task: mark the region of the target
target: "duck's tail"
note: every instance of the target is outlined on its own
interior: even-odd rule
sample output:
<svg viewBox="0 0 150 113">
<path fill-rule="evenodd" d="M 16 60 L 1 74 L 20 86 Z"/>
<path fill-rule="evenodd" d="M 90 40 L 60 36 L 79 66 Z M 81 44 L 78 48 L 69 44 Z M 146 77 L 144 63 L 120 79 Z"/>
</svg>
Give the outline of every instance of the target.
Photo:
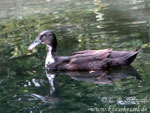
<svg viewBox="0 0 150 113">
<path fill-rule="evenodd" d="M 126 58 L 126 63 L 129 65 L 133 62 L 139 52 L 140 52 L 141 48 L 142 47 L 138 46 L 135 51 L 136 52 L 133 52 L 130 54 L 129 55 L 127 59 Z"/>
<path fill-rule="evenodd" d="M 139 47 L 138 45 L 135 51 L 139 53 L 141 49 L 140 45 Z"/>
<path fill-rule="evenodd" d="M 127 65 L 129 65 L 133 62 L 136 57 L 138 53 L 139 52 L 135 52 L 134 54 L 127 59 L 126 60 Z"/>
<path fill-rule="evenodd" d="M 140 50 L 140 47 L 136 47 L 138 48 L 134 51 L 128 51 L 130 52 L 126 51 L 121 52 L 115 51 L 113 51 L 109 57 L 110 58 L 106 59 L 107 61 L 104 60 L 104 63 L 106 63 L 106 66 L 104 67 L 110 67 L 108 68 L 112 67 L 110 68 L 116 67 L 127 66 L 131 64 L 135 59 Z"/>
</svg>

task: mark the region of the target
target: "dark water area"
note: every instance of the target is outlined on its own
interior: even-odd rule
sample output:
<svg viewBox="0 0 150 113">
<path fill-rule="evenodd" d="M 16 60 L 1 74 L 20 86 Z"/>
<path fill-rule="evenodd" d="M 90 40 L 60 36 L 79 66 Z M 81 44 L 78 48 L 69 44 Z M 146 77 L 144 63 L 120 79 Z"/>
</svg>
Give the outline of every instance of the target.
<svg viewBox="0 0 150 113">
<path fill-rule="evenodd" d="M 95 113 L 95 112 L 104 113 L 149 113 L 150 111 L 150 69 L 150 8 L 150 0 L 84 0 L 45 0 L 47 1 L 39 0 L 26 0 L 4 1 L 0 0 L 0 78 L 0 113 L 86 113 L 90 112 Z M 44 64 L 47 50 L 44 45 L 40 45 L 31 51 L 28 51 L 28 47 L 34 40 L 41 31 L 49 29 L 55 32 L 58 40 L 58 55 L 63 56 L 69 55 L 73 52 L 81 50 L 92 49 L 97 49 L 112 48 L 116 50 L 135 50 L 137 46 L 141 46 L 141 50 L 135 61 L 128 67 L 95 72 L 54 72 L 46 73 L 45 71 Z"/>
</svg>

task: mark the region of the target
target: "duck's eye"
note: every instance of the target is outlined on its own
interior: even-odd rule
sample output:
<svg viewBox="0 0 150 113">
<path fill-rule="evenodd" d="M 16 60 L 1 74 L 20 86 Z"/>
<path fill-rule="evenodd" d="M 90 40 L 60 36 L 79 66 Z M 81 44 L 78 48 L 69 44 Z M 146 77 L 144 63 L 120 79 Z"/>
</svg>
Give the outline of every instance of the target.
<svg viewBox="0 0 150 113">
<path fill-rule="evenodd" d="M 40 40 L 43 41 L 43 40 L 46 36 L 46 34 L 42 34 L 44 35 L 41 35 Z"/>
<path fill-rule="evenodd" d="M 48 36 L 51 36 L 53 34 L 49 33 Z"/>
</svg>

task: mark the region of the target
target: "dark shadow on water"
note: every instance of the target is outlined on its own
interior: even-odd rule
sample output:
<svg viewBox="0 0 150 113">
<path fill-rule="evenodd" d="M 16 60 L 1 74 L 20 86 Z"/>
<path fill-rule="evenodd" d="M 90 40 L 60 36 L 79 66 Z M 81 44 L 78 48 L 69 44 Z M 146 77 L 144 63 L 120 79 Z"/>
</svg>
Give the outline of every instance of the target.
<svg viewBox="0 0 150 113">
<path fill-rule="evenodd" d="M 50 72 L 48 73 L 52 73 L 56 75 L 67 75 L 71 77 L 72 79 L 85 82 L 92 82 L 98 84 L 108 84 L 114 82 L 118 80 L 132 76 L 134 76 L 137 80 L 141 80 L 141 78 L 139 74 L 138 75 L 137 71 L 131 66 L 127 67 L 119 68 L 107 70 L 88 71 L 77 71 L 61 72 Z"/>
<path fill-rule="evenodd" d="M 127 67 L 115 69 L 99 71 L 87 71 L 83 72 L 85 71 L 81 72 L 64 72 L 65 75 L 69 75 L 72 79 L 85 82 L 92 82 L 96 84 L 109 84 L 118 80 L 132 76 L 134 76 L 137 80 L 141 80 L 141 77 L 140 76 L 134 68 L 130 66 L 131 67 Z"/>
<path fill-rule="evenodd" d="M 49 96 L 44 96 L 37 94 L 31 94 L 31 96 L 40 100 L 45 103 L 55 103 L 59 101 L 58 96 L 60 92 L 59 91 L 59 85 L 58 76 L 68 76 L 75 80 L 85 82 L 91 82 L 95 84 L 103 84 L 101 85 L 112 84 L 114 82 L 118 81 L 122 79 L 126 79 L 132 77 L 136 79 L 137 81 L 141 81 L 142 80 L 141 77 L 135 69 L 131 66 L 127 67 L 120 68 L 114 69 L 113 69 L 105 71 L 104 70 L 98 71 L 70 71 L 62 72 L 56 71 L 46 72 L 46 76 L 48 80 L 50 89 Z M 66 83 L 67 85 L 67 82 Z"/>
</svg>

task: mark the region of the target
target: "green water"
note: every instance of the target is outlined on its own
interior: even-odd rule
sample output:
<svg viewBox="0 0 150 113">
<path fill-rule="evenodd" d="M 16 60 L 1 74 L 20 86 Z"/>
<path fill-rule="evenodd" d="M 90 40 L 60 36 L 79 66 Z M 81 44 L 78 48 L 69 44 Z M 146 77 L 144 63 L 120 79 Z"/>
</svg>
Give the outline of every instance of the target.
<svg viewBox="0 0 150 113">
<path fill-rule="evenodd" d="M 143 113 L 150 112 L 150 69 L 150 8 L 150 0 L 118 0 L 114 1 L 110 0 L 59 0 L 55 1 L 51 0 L 42 1 L 44 0 L 26 0 L 6 1 L 0 0 L 0 113 L 85 113 L 90 112 L 95 113 L 124 113 L 123 108 L 126 112 Z M 36 36 L 42 31 L 48 29 L 53 31 L 56 33 L 58 41 L 58 55 L 68 55 L 76 51 L 88 49 L 94 49 L 113 48 L 116 50 L 135 50 L 137 46 L 141 46 L 141 50 L 135 61 L 133 62 L 132 67 L 128 67 L 121 69 L 116 69 L 91 73 L 87 72 L 53 72 L 46 75 L 44 64 L 46 53 L 46 48 L 44 45 L 40 45 L 32 51 L 27 50 L 28 46 L 32 43 Z M 50 76 L 56 76 L 52 80 Z"/>
</svg>

